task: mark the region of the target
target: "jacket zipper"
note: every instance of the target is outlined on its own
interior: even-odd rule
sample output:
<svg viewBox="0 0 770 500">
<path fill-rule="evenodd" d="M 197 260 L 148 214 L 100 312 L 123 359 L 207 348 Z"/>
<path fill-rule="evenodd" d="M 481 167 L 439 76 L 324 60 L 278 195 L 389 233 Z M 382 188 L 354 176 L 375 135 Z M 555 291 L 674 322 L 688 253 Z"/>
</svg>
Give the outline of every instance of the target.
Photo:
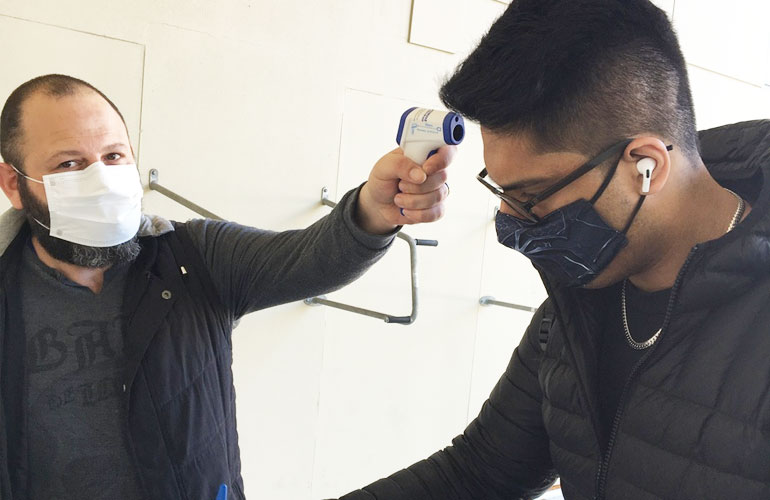
<svg viewBox="0 0 770 500">
<path fill-rule="evenodd" d="M 678 274 L 671 292 L 660 336 L 657 342 L 636 364 L 633 368 L 623 388 L 615 415 L 613 421 L 606 451 L 597 471 L 596 482 L 597 483 L 595 500 L 604 500 L 608 470 L 615 441 L 621 420 L 624 412 L 625 400 L 632 382 L 642 367 L 660 343 L 664 334 L 668 327 L 681 281 L 685 273 L 687 267 L 698 248 L 696 244 L 691 250 Z"/>
</svg>

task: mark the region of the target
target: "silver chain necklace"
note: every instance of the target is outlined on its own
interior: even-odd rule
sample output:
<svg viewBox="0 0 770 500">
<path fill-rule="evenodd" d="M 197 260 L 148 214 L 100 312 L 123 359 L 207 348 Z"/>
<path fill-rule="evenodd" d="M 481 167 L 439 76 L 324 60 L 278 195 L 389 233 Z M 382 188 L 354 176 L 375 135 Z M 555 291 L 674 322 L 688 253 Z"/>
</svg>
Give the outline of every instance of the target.
<svg viewBox="0 0 770 500">
<path fill-rule="evenodd" d="M 659 337 L 662 331 L 662 327 L 650 338 L 643 342 L 637 342 L 631 335 L 630 330 L 628 325 L 626 303 L 626 287 L 627 279 L 624 279 L 622 286 L 621 297 L 622 313 L 622 317 L 625 333 L 625 337 L 627 342 L 630 347 L 636 350 L 643 350 L 648 348 L 655 344 Z M 738 195 L 729 189 L 725 189 L 738 199 L 738 206 L 725 233 L 732 231 L 741 219 L 745 210 L 745 201 Z"/>
</svg>

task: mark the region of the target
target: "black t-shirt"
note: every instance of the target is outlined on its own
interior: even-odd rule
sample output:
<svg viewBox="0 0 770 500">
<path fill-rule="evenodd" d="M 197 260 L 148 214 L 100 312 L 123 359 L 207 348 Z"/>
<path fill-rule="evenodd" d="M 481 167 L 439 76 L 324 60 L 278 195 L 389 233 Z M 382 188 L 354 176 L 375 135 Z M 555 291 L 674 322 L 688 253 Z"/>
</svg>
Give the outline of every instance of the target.
<svg viewBox="0 0 770 500">
<path fill-rule="evenodd" d="M 622 317 L 621 294 L 621 284 L 613 288 L 617 291 L 608 295 L 606 320 L 603 327 L 599 360 L 599 382 L 598 387 L 600 422 L 603 428 L 605 440 L 609 438 L 612 425 L 623 389 L 633 368 L 649 349 L 639 350 L 633 349 L 626 340 Z M 651 338 L 662 326 L 665 316 L 671 289 L 649 293 L 639 290 L 629 280 L 626 285 L 626 309 L 629 328 L 632 338 L 637 342 L 643 342 Z"/>
</svg>

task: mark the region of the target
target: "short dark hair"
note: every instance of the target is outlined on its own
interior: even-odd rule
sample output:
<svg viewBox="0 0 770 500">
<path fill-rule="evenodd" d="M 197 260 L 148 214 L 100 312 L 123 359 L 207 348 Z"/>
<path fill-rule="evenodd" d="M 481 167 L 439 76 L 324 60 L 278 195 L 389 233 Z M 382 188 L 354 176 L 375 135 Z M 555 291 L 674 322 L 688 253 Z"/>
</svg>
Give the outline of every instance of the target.
<svg viewBox="0 0 770 500">
<path fill-rule="evenodd" d="M 647 0 L 513 0 L 501 17 L 495 22 L 476 48 L 441 87 L 440 96 L 446 106 L 496 133 L 527 134 L 537 152 L 573 151 L 592 156 L 616 141 L 643 133 L 652 133 L 672 141 L 689 156 L 699 153 L 693 106 L 685 62 L 674 31 L 665 13 Z"/>
<path fill-rule="evenodd" d="M 29 98 L 37 93 L 43 93 L 49 96 L 59 98 L 72 95 L 84 90 L 90 90 L 101 96 L 113 109 L 120 117 L 125 127 L 125 119 L 115 104 L 103 93 L 89 83 L 74 77 L 58 74 L 50 74 L 37 77 L 24 83 L 14 90 L 7 99 L 0 115 L 0 154 L 5 162 L 13 165 L 23 171 L 23 160 L 21 151 L 22 133 L 22 106 Z"/>
</svg>

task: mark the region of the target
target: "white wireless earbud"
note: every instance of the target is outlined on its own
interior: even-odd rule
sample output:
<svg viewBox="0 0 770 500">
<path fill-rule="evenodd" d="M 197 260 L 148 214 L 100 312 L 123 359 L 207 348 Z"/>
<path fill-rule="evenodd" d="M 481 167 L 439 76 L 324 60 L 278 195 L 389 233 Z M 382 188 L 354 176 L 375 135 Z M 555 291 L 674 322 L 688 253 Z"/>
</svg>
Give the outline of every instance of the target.
<svg viewBox="0 0 770 500">
<path fill-rule="evenodd" d="M 651 175 L 656 166 L 656 162 L 653 158 L 645 157 L 637 162 L 636 166 L 638 171 L 643 177 L 642 193 L 647 194 L 650 189 Z"/>
</svg>

